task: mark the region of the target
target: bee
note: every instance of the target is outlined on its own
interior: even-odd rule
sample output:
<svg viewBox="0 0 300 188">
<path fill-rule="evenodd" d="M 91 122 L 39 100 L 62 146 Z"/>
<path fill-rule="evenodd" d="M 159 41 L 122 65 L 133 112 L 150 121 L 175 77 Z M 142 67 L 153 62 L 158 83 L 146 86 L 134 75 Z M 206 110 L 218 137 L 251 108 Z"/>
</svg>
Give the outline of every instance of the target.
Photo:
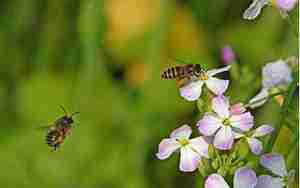
<svg viewBox="0 0 300 188">
<path fill-rule="evenodd" d="M 53 148 L 53 151 L 56 151 L 64 141 L 67 136 L 71 133 L 72 125 L 74 123 L 73 116 L 79 113 L 80 112 L 75 112 L 69 115 L 63 106 L 60 106 L 60 107 L 63 111 L 65 114 L 65 115 L 59 118 L 52 124 L 48 126 L 47 125 L 48 129 L 46 136 L 46 142 L 49 146 Z"/>
<path fill-rule="evenodd" d="M 202 68 L 200 64 L 185 64 L 187 65 L 177 66 L 171 67 L 162 72 L 161 77 L 161 78 L 165 80 L 176 79 L 176 83 L 178 87 L 182 87 L 188 83 L 192 81 L 195 81 L 199 79 L 197 78 L 201 78 L 206 76 L 205 70 Z"/>
</svg>

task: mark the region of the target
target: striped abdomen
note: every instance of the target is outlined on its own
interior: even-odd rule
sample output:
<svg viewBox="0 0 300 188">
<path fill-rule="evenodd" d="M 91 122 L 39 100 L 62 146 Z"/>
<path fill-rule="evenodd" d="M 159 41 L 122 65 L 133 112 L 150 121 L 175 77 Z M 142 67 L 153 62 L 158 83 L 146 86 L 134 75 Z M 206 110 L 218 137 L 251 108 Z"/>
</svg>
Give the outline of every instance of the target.
<svg viewBox="0 0 300 188">
<path fill-rule="evenodd" d="M 169 68 L 163 72 L 162 71 L 161 78 L 164 79 L 172 79 L 181 78 L 186 76 L 190 76 L 193 72 L 193 67 L 189 65 L 184 65 L 186 66 L 177 66 Z"/>
<path fill-rule="evenodd" d="M 57 129 L 51 130 L 47 133 L 46 140 L 47 144 L 51 147 L 53 147 L 54 150 L 58 150 L 57 149 L 63 142 L 68 133 L 69 133 L 70 129 L 64 128 L 60 129 Z"/>
</svg>

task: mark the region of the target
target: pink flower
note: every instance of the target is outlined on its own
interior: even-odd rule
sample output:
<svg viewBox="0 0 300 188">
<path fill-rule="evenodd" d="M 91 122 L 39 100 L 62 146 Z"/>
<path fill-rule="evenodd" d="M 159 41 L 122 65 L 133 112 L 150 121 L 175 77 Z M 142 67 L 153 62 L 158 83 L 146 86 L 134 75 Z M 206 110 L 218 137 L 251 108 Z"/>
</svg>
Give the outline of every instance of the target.
<svg viewBox="0 0 300 188">
<path fill-rule="evenodd" d="M 261 141 L 256 138 L 261 137 L 271 133 L 274 129 L 272 126 L 268 125 L 261 125 L 260 127 L 256 128 L 250 136 L 248 136 L 244 134 L 237 133 L 235 136 L 235 138 L 238 138 L 245 137 L 247 142 L 249 145 L 251 152 L 257 155 L 261 154 L 263 147 L 263 145 Z"/>
<path fill-rule="evenodd" d="M 243 132 L 247 131 L 253 127 L 253 117 L 250 112 L 231 113 L 228 99 L 222 95 L 213 98 L 212 103 L 212 108 L 214 112 L 212 113 L 206 113 L 202 119 L 198 121 L 197 125 L 200 132 L 205 136 L 211 136 L 215 135 L 213 141 L 213 145 L 217 148 L 221 150 L 228 150 L 232 147 L 234 140 L 234 136 L 236 133 L 236 129 L 239 132 Z"/>
<path fill-rule="evenodd" d="M 273 1 L 275 6 L 282 10 L 287 12 L 292 10 L 295 6 L 297 2 L 297 0 L 275 0 Z"/>
<path fill-rule="evenodd" d="M 159 150 L 157 154 L 155 155 L 161 160 L 163 160 L 167 158 L 173 153 L 177 150 L 180 150 L 180 160 L 179 169 L 182 171 L 186 172 L 190 172 L 196 170 L 199 165 L 202 156 L 208 158 L 208 144 L 206 141 L 202 136 L 191 139 L 188 138 L 190 137 L 192 132 L 191 128 L 187 125 L 184 125 L 176 129 L 170 134 L 170 138 L 166 138 L 161 141 L 159 145 Z"/>
<path fill-rule="evenodd" d="M 228 88 L 229 82 L 228 80 L 224 80 L 216 78 L 213 76 L 215 75 L 222 72 L 228 71 L 230 68 L 230 66 L 226 66 L 226 67 L 218 69 L 214 69 L 206 71 L 203 72 L 203 74 L 198 80 L 190 82 L 190 83 L 180 88 L 180 93 L 182 97 L 189 101 L 194 101 L 198 99 L 201 95 L 202 91 L 202 85 L 206 85 L 208 89 L 212 91 L 214 94 L 219 95 L 223 94 L 226 90 Z"/>
<path fill-rule="evenodd" d="M 258 183 L 256 187 L 257 188 L 281 188 L 287 185 L 288 186 L 291 184 L 294 178 L 295 172 L 296 171 L 292 170 L 288 173 L 286 169 L 285 163 L 283 158 L 280 154 L 272 153 L 268 153 L 270 154 L 265 154 L 261 156 L 260 160 L 260 164 L 267 169 L 279 177 L 274 177 L 267 175 L 263 175 L 258 177 Z M 285 179 L 289 181 L 286 182 Z"/>
<path fill-rule="evenodd" d="M 242 167 L 238 169 L 237 169 L 234 176 L 234 188 L 253 188 L 255 187 L 257 183 L 257 179 L 256 174 L 252 169 L 246 167 Z M 216 173 L 215 174 L 211 174 L 205 181 L 205 188 L 230 188 L 222 176 Z"/>
<path fill-rule="evenodd" d="M 235 54 L 231 47 L 228 45 L 227 45 L 223 47 L 221 51 L 221 55 L 222 61 L 225 65 L 228 65 L 235 61 Z"/>
</svg>

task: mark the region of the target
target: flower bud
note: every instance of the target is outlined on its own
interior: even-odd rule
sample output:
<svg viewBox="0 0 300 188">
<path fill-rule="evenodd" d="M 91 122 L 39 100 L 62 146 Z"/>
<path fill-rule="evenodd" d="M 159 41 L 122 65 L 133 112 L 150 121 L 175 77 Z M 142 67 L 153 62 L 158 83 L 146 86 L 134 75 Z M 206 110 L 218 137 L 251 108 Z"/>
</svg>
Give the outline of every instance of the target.
<svg viewBox="0 0 300 188">
<path fill-rule="evenodd" d="M 235 54 L 231 47 L 228 45 L 227 45 L 223 47 L 221 51 L 221 56 L 222 62 L 226 65 L 228 65 L 234 62 L 236 58 Z"/>
<path fill-rule="evenodd" d="M 282 10 L 287 11 L 291 11 L 295 6 L 297 2 L 297 0 L 275 0 L 274 2 L 275 6 Z"/>
</svg>

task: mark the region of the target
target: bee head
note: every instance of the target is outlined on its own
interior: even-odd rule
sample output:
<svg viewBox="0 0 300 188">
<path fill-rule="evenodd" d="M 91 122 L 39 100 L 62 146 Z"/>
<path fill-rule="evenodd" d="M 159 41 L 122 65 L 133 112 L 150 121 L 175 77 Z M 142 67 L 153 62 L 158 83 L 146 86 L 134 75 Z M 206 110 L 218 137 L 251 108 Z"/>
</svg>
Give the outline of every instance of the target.
<svg viewBox="0 0 300 188">
<path fill-rule="evenodd" d="M 73 124 L 74 122 L 73 118 L 70 116 L 63 116 L 62 119 L 61 123 L 65 126 L 67 126 Z"/>
<path fill-rule="evenodd" d="M 193 72 L 195 76 L 199 77 L 203 71 L 203 69 L 202 69 L 200 64 L 195 64 L 195 67 Z"/>
</svg>

